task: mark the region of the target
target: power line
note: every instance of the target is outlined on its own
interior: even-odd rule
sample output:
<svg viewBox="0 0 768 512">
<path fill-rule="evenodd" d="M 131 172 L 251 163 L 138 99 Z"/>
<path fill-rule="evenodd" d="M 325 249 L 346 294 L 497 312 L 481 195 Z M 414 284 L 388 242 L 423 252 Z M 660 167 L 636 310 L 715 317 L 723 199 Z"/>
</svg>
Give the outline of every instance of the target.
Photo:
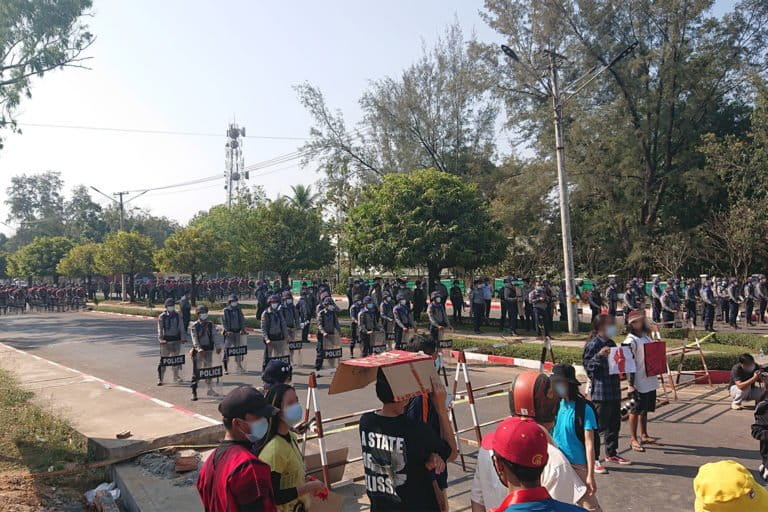
<svg viewBox="0 0 768 512">
<path fill-rule="evenodd" d="M 69 129 L 112 132 L 145 134 L 166 135 L 213 137 L 222 138 L 221 134 L 202 132 L 191 132 L 167 130 L 139 129 L 132 128 L 104 127 L 76 125 L 65 125 L 37 123 L 16 123 L 19 126 L 64 129 Z M 273 136 L 257 135 L 249 135 L 244 138 L 251 139 L 274 140 L 287 140 L 306 141 L 310 137 Z"/>
</svg>

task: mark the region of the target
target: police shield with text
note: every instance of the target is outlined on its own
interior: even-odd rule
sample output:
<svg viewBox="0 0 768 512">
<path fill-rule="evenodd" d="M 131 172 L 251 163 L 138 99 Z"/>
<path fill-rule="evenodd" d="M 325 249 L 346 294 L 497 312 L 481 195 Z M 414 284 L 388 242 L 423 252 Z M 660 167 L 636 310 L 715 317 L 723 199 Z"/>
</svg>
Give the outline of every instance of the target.
<svg viewBox="0 0 768 512">
<path fill-rule="evenodd" d="M 158 341 L 160 345 L 161 357 L 160 363 L 158 366 L 158 386 L 163 385 L 165 371 L 168 366 L 172 367 L 174 382 L 181 383 L 182 379 L 180 375 L 180 370 L 184 360 L 184 355 L 181 355 L 181 346 L 185 341 L 185 333 L 183 329 L 183 322 L 181 316 L 175 309 L 175 304 L 174 300 L 169 298 L 165 302 L 166 310 L 158 317 L 157 324 Z"/>
<path fill-rule="evenodd" d="M 234 356 L 237 369 L 240 373 L 246 372 L 246 365 L 247 343 L 242 343 L 246 338 L 246 327 L 245 318 L 239 306 L 238 298 L 235 294 L 229 297 L 227 308 L 223 309 L 222 322 L 222 328 L 224 339 L 224 355 L 223 359 L 224 373 L 228 374 L 228 365 L 229 357 Z"/>
<path fill-rule="evenodd" d="M 201 381 L 205 382 L 208 397 L 219 397 L 221 393 L 221 382 L 222 366 L 213 366 L 213 352 L 221 353 L 222 343 L 217 340 L 213 322 L 208 319 L 208 307 L 201 305 L 196 309 L 197 319 L 190 331 L 193 347 L 190 352 L 193 365 L 193 373 L 192 382 L 193 400 L 197 399 L 198 386 Z"/>
<path fill-rule="evenodd" d="M 261 322 L 261 327 L 265 344 L 264 358 L 262 366 L 262 371 L 265 367 L 269 360 L 276 359 L 284 361 L 290 364 L 290 355 L 288 347 L 289 333 L 285 320 L 278 310 L 281 302 L 280 296 L 273 294 L 268 299 L 268 308 L 262 313 Z"/>
</svg>

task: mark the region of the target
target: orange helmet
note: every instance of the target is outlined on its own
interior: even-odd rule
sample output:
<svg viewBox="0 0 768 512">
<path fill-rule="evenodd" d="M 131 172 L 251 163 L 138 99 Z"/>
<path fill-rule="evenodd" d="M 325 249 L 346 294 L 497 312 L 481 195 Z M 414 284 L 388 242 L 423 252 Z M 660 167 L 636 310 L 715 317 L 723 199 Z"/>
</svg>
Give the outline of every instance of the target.
<svg viewBox="0 0 768 512">
<path fill-rule="evenodd" d="M 559 401 L 555 393 L 548 376 L 534 371 L 526 371 L 517 375 L 511 383 L 509 393 L 509 401 L 510 413 L 515 416 L 529 417 L 540 423 L 554 421 Z"/>
</svg>

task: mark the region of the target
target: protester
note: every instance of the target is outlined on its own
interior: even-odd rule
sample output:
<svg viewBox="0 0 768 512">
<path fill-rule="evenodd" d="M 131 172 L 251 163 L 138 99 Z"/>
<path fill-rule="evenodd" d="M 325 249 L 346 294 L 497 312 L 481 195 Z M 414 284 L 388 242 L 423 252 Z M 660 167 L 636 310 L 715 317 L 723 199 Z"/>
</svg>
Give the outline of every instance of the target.
<svg viewBox="0 0 768 512">
<path fill-rule="evenodd" d="M 225 438 L 214 452 L 208 458 L 201 468 L 196 486 L 204 508 L 208 512 L 232 512 L 246 510 L 260 512 L 276 512 L 277 508 L 271 479 L 270 468 L 267 464 L 260 460 L 254 450 L 254 444 L 265 436 L 269 427 L 269 418 L 277 414 L 278 410 L 270 405 L 262 394 L 251 386 L 240 386 L 229 393 L 219 405 L 219 410 L 223 417 L 223 423 L 226 430 Z"/>
<path fill-rule="evenodd" d="M 766 391 L 759 400 L 756 405 L 754 417 L 755 421 L 751 428 L 752 437 L 760 442 L 760 452 L 762 461 L 758 469 L 758 471 L 765 482 L 768 482 L 768 391 Z M 763 382 L 767 381 L 766 377 L 762 377 Z"/>
<path fill-rule="evenodd" d="M 498 478 L 507 488 L 509 494 L 494 512 L 508 512 L 529 510 L 539 512 L 570 512 L 585 511 L 581 507 L 552 499 L 546 488 L 541 485 L 541 476 L 548 461 L 548 444 L 545 432 L 530 418 L 511 417 L 500 423 L 496 430 L 483 438 L 482 445 L 485 449 L 493 451 L 493 462 Z"/>
<path fill-rule="evenodd" d="M 269 361 L 262 373 L 262 377 L 264 393 L 268 393 L 271 387 L 281 384 L 291 384 L 292 378 L 292 367 L 290 364 L 283 360 L 274 359 Z"/>
<path fill-rule="evenodd" d="M 417 422 L 425 423 L 429 426 L 435 435 L 450 445 L 452 454 L 449 460 L 454 460 L 458 451 L 455 436 L 452 428 L 446 431 L 441 430 L 441 424 L 436 405 L 431 397 L 427 397 L 426 404 L 423 396 L 419 395 L 410 400 L 405 411 L 406 416 Z M 419 337 L 419 343 L 413 347 L 422 353 L 432 356 L 437 372 L 441 369 L 443 363 L 441 354 L 434 339 Z M 437 485 L 436 493 L 441 510 L 447 510 L 447 499 L 446 490 L 448 486 L 447 466 L 444 471 L 434 475 L 434 485 Z M 446 409 L 450 409 L 452 397 L 446 393 L 445 402 Z"/>
<path fill-rule="evenodd" d="M 561 399 L 552 434 L 554 440 L 572 465 L 574 469 L 587 486 L 587 494 L 577 503 L 590 511 L 602 511 L 596 496 L 597 491 L 595 477 L 595 436 L 598 426 L 595 412 L 592 404 L 580 394 L 580 382 L 576 379 L 575 368 L 570 364 L 558 364 L 553 367 L 552 374 L 550 378 L 556 393 Z"/>
<path fill-rule="evenodd" d="M 695 497 L 694 512 L 760 512 L 768 510 L 768 490 L 757 483 L 751 473 L 743 465 L 731 460 L 725 460 L 717 462 L 704 464 L 699 469 L 693 483 Z"/>
<path fill-rule="evenodd" d="M 423 423 L 414 421 L 403 414 L 408 400 L 395 401 L 393 392 L 380 367 L 377 374 L 376 393 L 383 405 L 380 411 L 366 413 L 360 418 L 359 429 L 365 473 L 366 489 L 371 505 L 371 512 L 392 511 L 439 511 L 440 507 L 432 483 L 434 475 L 444 472 L 447 461 L 456 455 L 447 442 L 435 435 L 432 429 Z M 442 433 L 452 431 L 445 405 L 446 392 L 440 382 L 432 380 L 431 398 L 436 409 Z"/>
<path fill-rule="evenodd" d="M 760 378 L 761 370 L 756 364 L 754 357 L 748 353 L 744 353 L 739 356 L 739 362 L 732 367 L 731 374 L 729 391 L 732 398 L 731 408 L 734 410 L 741 410 L 743 401 L 753 401 L 757 402 L 763 394 L 763 390 L 758 385 Z"/>
<path fill-rule="evenodd" d="M 549 377 L 538 372 L 528 371 L 517 376 L 510 388 L 510 413 L 514 416 L 525 416 L 533 418 L 547 434 L 553 426 L 557 408 L 558 400 L 554 395 Z M 585 495 L 587 488 L 564 455 L 555 444 L 553 439 L 548 435 L 548 444 L 547 448 L 548 460 L 541 475 L 541 484 L 553 499 L 567 503 L 576 503 Z M 472 512 L 482 512 L 495 509 L 503 502 L 509 491 L 496 475 L 491 451 L 481 446 L 478 452 L 476 467 L 471 490 L 471 502 Z"/>
<path fill-rule="evenodd" d="M 656 391 L 659 385 L 657 376 L 647 376 L 645 365 L 645 354 L 644 345 L 652 342 L 648 335 L 650 331 L 648 327 L 644 310 L 640 309 L 631 312 L 628 319 L 628 325 L 629 333 L 622 345 L 630 348 L 635 362 L 636 372 L 629 374 L 629 395 L 635 400 L 629 416 L 632 451 L 644 452 L 643 443 L 653 444 L 657 440 L 648 435 L 647 424 L 648 420 L 647 416 L 649 412 L 654 412 L 656 405 Z M 638 424 L 640 428 L 640 436 L 638 440 L 637 434 Z"/>
<path fill-rule="evenodd" d="M 290 428 L 302 421 L 303 413 L 295 389 L 287 384 L 278 384 L 270 388 L 266 396 L 267 402 L 273 407 L 279 409 L 280 413 L 270 418 L 267 434 L 257 445 L 258 457 L 270 467 L 272 486 L 274 490 L 277 507 L 280 512 L 302 512 L 310 509 L 310 495 L 325 488 L 324 484 L 317 480 L 306 482 L 306 472 L 302 452 L 298 445 L 296 434 L 292 433 Z"/>
<path fill-rule="evenodd" d="M 619 435 L 621 424 L 621 390 L 619 374 L 611 375 L 609 372 L 608 357 L 611 351 L 616 345 L 612 338 L 617 335 L 617 329 L 614 317 L 606 314 L 599 314 L 592 318 L 592 331 L 591 338 L 586 344 L 583 355 L 583 364 L 591 383 L 591 398 L 596 410 L 599 435 L 595 436 L 595 473 L 608 473 L 600 461 L 600 438 L 603 437 L 605 447 L 606 461 L 623 465 L 631 464 L 630 461 L 618 455 Z"/>
</svg>

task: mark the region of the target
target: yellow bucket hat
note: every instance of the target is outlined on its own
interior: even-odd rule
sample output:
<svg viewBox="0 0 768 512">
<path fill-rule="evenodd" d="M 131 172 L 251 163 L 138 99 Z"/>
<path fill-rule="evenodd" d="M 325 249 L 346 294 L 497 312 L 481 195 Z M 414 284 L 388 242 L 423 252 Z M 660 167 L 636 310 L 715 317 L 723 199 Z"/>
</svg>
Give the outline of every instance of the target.
<svg viewBox="0 0 768 512">
<path fill-rule="evenodd" d="M 743 465 L 731 460 L 725 460 L 717 462 L 704 464 L 700 467 L 693 483 L 695 494 L 695 512 L 755 512 L 768 511 L 768 490 L 757 483 L 751 473 Z"/>
</svg>

